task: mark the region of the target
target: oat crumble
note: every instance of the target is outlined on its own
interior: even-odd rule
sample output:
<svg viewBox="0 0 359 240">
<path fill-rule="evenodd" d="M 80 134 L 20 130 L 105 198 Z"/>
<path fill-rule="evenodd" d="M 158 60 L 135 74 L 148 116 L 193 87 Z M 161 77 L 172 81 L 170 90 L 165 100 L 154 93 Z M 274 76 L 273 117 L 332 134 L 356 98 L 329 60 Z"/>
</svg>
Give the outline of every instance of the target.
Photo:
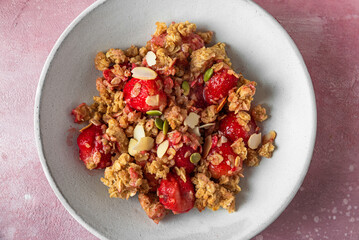
<svg viewBox="0 0 359 240">
<path fill-rule="evenodd" d="M 239 183 L 243 173 L 243 166 L 258 166 L 262 157 L 271 158 L 275 148 L 274 143 L 277 134 L 273 131 L 263 136 L 257 123 L 265 121 L 268 117 L 266 109 L 261 105 L 251 106 L 258 83 L 245 79 L 242 74 L 234 70 L 226 52 L 226 44 L 220 42 L 210 46 L 214 33 L 212 31 L 198 32 L 194 23 L 186 22 L 172 23 L 168 26 L 162 22 L 156 22 L 156 31 L 144 46 L 131 46 L 126 49 L 111 48 L 105 52 L 98 52 L 94 59 L 95 68 L 102 72 L 102 77 L 98 77 L 95 82 L 98 95 L 93 97 L 93 102 L 90 106 L 83 102 L 71 111 L 76 123 L 88 123 L 86 127 L 82 128 L 78 140 L 80 158 L 88 169 L 105 169 L 104 176 L 101 180 L 108 189 L 109 197 L 127 199 L 138 194 L 139 202 L 150 219 L 157 223 L 171 211 L 176 214 L 186 212 L 195 207 L 200 211 L 208 208 L 215 211 L 222 207 L 230 212 L 235 211 L 236 196 L 241 190 Z"/>
</svg>

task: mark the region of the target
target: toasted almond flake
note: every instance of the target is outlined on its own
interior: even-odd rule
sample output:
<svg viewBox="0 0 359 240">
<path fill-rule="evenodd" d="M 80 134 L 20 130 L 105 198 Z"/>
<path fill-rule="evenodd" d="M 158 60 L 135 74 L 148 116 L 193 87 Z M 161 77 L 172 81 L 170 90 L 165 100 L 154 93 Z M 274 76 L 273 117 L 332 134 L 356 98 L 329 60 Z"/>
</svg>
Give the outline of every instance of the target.
<svg viewBox="0 0 359 240">
<path fill-rule="evenodd" d="M 239 156 L 238 155 L 235 159 L 234 164 L 235 167 L 239 167 L 239 166 L 241 162 L 240 160 L 241 160 Z"/>
<path fill-rule="evenodd" d="M 261 143 L 261 133 L 257 134 L 255 133 L 253 134 L 252 134 L 248 140 L 248 144 L 249 148 L 253 149 L 257 149 L 258 147 Z"/>
<path fill-rule="evenodd" d="M 134 139 L 137 139 L 135 140 L 140 141 L 140 139 L 146 137 L 144 128 L 142 124 L 137 124 L 135 128 L 133 133 L 134 137 Z"/>
<path fill-rule="evenodd" d="M 211 135 L 210 135 L 206 137 L 204 146 L 203 147 L 203 158 L 206 158 L 211 148 L 212 144 L 212 139 Z"/>
<path fill-rule="evenodd" d="M 146 67 L 137 67 L 133 69 L 132 70 L 132 77 L 137 78 L 143 80 L 152 80 L 156 78 L 157 77 L 157 73 L 151 69 Z"/>
<path fill-rule="evenodd" d="M 200 117 L 199 115 L 193 112 L 191 112 L 186 118 L 183 125 L 188 126 L 193 129 L 194 128 L 198 125 Z"/>
<path fill-rule="evenodd" d="M 82 132 L 88 128 L 92 126 L 93 123 L 90 122 L 88 125 L 78 131 Z"/>
<path fill-rule="evenodd" d="M 197 128 L 203 128 L 208 129 L 210 127 L 215 125 L 217 123 L 209 123 L 202 125 Z"/>
<path fill-rule="evenodd" d="M 192 131 L 195 135 L 200 137 L 201 135 L 200 130 L 199 132 L 199 127 L 196 127 L 192 129 Z"/>
<path fill-rule="evenodd" d="M 265 144 L 269 142 L 273 142 L 276 137 L 276 132 L 272 130 L 273 131 L 271 131 L 263 137 L 263 144 Z"/>
<path fill-rule="evenodd" d="M 134 148 L 137 144 L 139 142 L 133 138 L 131 138 L 129 144 L 128 149 L 128 153 L 132 156 L 136 156 L 134 155 L 138 154 L 138 151 L 135 151 Z"/>
<path fill-rule="evenodd" d="M 226 96 L 218 106 L 216 110 L 217 110 L 217 112 L 221 111 L 223 108 L 227 100 L 227 98 Z"/>
<path fill-rule="evenodd" d="M 140 139 L 133 149 L 135 151 L 147 151 L 152 149 L 154 145 L 154 139 L 150 137 L 144 137 Z"/>
<path fill-rule="evenodd" d="M 156 64 L 156 56 L 154 52 L 150 51 L 148 51 L 145 57 L 146 59 L 146 63 L 147 61 L 148 66 L 152 66 Z"/>
<path fill-rule="evenodd" d="M 158 94 L 153 96 L 148 96 L 146 99 L 146 104 L 148 104 L 150 106 L 158 106 L 159 104 L 159 96 Z"/>
<path fill-rule="evenodd" d="M 228 140 L 225 136 L 221 136 L 220 140 L 223 144 L 224 143 L 228 142 Z"/>
<path fill-rule="evenodd" d="M 169 146 L 169 142 L 170 141 L 166 140 L 164 141 L 158 146 L 157 151 L 157 156 L 160 158 L 162 158 L 165 154 L 166 153 Z"/>
</svg>

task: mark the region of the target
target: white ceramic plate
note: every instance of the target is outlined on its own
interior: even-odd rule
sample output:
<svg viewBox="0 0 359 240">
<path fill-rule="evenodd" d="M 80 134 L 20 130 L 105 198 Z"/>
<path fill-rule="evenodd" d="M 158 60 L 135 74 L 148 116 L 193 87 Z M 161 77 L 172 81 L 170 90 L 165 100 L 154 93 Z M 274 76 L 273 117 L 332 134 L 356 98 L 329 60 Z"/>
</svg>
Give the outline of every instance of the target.
<svg viewBox="0 0 359 240">
<path fill-rule="evenodd" d="M 210 0 L 193 0 L 170 1 L 162 0 L 140 1 L 120 1 L 110 0 L 96 2 L 79 16 L 65 31 L 58 40 L 48 58 L 41 75 L 36 97 L 35 114 L 35 132 L 38 149 L 43 168 L 49 182 L 59 199 L 76 220 L 96 236 L 107 239 L 248 239 L 261 231 L 277 218 L 289 203 L 302 183 L 311 159 L 316 131 L 316 108 L 311 80 L 299 51 L 284 29 L 267 13 L 253 2 L 233 0 L 222 1 Z M 186 214 L 174 216 L 168 215 L 158 226 L 152 222 L 141 208 L 136 197 L 130 200 L 109 199 L 107 189 L 99 180 L 103 171 L 88 171 L 78 159 L 76 144 L 70 148 L 66 143 L 67 130 L 75 125 L 70 115 L 71 109 L 81 102 L 91 102 L 92 95 L 96 95 L 95 80 L 101 73 L 94 69 L 93 60 L 96 52 L 114 47 L 126 48 L 133 44 L 140 46 L 144 45 L 154 31 L 156 21 L 177 22 L 186 20 L 196 23 L 199 29 L 215 31 L 216 36 L 215 41 L 222 41 L 228 44 L 228 51 L 236 70 L 243 72 L 246 77 L 259 83 L 255 100 L 269 107 L 271 117 L 263 126 L 265 132 L 274 129 L 279 133 L 275 143 L 278 147 L 272 159 L 264 159 L 259 167 L 245 170 L 245 179 L 239 183 L 243 190 L 237 197 L 237 212 L 229 214 L 224 210 L 213 212 L 209 210 L 199 213 L 195 208 Z"/>
</svg>

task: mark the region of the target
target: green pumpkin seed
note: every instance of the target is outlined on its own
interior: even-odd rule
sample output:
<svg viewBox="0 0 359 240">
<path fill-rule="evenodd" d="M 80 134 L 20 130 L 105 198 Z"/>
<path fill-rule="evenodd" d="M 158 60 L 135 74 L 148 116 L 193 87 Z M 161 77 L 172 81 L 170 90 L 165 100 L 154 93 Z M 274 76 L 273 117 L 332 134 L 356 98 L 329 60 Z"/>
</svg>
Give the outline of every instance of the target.
<svg viewBox="0 0 359 240">
<path fill-rule="evenodd" d="M 190 93 L 190 87 L 188 82 L 187 81 L 183 81 L 182 86 L 183 91 L 184 89 L 184 95 L 188 96 L 187 95 Z"/>
<path fill-rule="evenodd" d="M 164 120 L 163 127 L 163 132 L 165 136 L 167 134 L 169 129 L 169 125 L 167 120 Z"/>
<path fill-rule="evenodd" d="M 146 112 L 147 115 L 152 116 L 161 116 L 162 114 L 162 112 L 158 110 L 150 110 Z"/>
<path fill-rule="evenodd" d="M 210 68 L 205 72 L 204 76 L 203 80 L 205 81 L 203 82 L 207 82 L 212 76 L 213 74 L 213 70 L 214 69 Z"/>
<path fill-rule="evenodd" d="M 162 119 L 158 118 L 155 119 L 155 124 L 158 129 L 163 130 L 164 122 Z"/>
<path fill-rule="evenodd" d="M 201 157 L 202 156 L 198 153 L 193 153 L 190 157 L 190 162 L 194 164 L 196 164 L 200 161 Z"/>
</svg>

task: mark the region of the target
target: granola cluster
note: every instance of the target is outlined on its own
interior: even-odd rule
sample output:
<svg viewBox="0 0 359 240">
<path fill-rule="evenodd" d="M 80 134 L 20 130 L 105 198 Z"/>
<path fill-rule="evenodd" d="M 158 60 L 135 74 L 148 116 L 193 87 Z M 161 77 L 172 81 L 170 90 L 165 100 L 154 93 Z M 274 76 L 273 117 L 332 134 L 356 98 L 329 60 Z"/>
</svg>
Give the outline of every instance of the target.
<svg viewBox="0 0 359 240">
<path fill-rule="evenodd" d="M 72 111 L 76 123 L 89 123 L 81 132 L 78 142 L 81 159 L 89 169 L 105 168 L 104 177 L 100 180 L 108 187 L 109 197 L 127 199 L 137 194 L 142 207 L 150 218 L 157 224 L 171 209 L 174 214 L 186 212 L 195 206 L 200 212 L 206 208 L 217 210 L 222 207 L 230 212 L 235 211 L 236 194 L 240 192 L 239 182 L 243 174 L 244 165 L 251 167 L 259 165 L 261 157 L 271 158 L 275 148 L 274 142 L 277 133 L 273 131 L 262 137 L 257 123 L 265 121 L 268 117 L 266 110 L 262 105 L 252 105 L 257 83 L 246 79 L 242 74 L 234 71 L 226 52 L 224 42 L 205 47 L 212 42 L 213 32 L 197 32 L 195 24 L 187 22 L 167 24 L 158 22 L 156 31 L 144 47 L 132 46 L 125 50 L 112 48 L 105 52 L 99 52 L 95 58 L 95 66 L 104 76 L 96 78 L 96 85 L 99 95 L 93 97 L 93 104 L 82 103 Z"/>
</svg>

